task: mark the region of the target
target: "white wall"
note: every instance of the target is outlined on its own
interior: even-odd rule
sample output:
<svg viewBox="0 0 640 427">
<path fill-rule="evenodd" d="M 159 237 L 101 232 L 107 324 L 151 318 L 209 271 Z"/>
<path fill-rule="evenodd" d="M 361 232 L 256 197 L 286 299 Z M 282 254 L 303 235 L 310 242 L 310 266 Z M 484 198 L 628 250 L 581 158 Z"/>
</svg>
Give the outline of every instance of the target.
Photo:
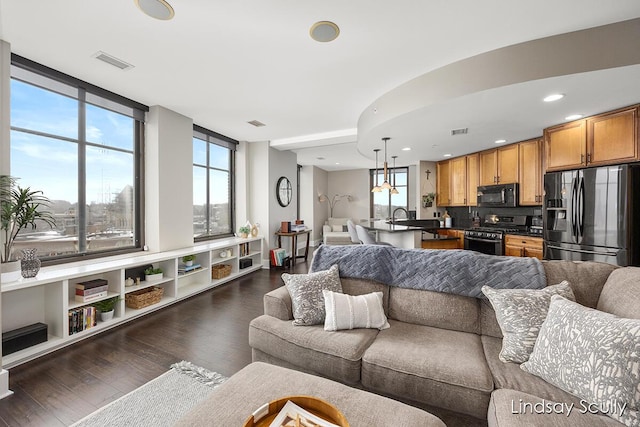
<svg viewBox="0 0 640 427">
<path fill-rule="evenodd" d="M 328 180 L 328 172 L 315 166 L 303 166 L 300 173 L 300 217 L 304 220 L 307 227 L 312 229 L 312 233 L 311 237 L 313 245 L 317 245 L 322 238 L 322 227 L 327 218 L 327 207 L 326 203 L 320 203 L 319 198 L 319 194 L 327 194 Z"/>
<path fill-rule="evenodd" d="M 356 221 L 370 218 L 370 200 L 369 173 L 369 169 L 356 169 L 358 170 L 336 171 L 328 173 L 328 188 L 327 195 L 330 199 L 336 194 L 348 194 L 352 196 L 351 203 L 344 199 L 338 202 L 334 208 L 333 217 L 340 218 L 351 218 Z M 323 203 L 327 217 L 329 216 L 329 210 L 327 202 Z"/>
<path fill-rule="evenodd" d="M 243 225 L 248 221 L 253 224 L 258 223 L 260 226 L 260 232 L 265 238 L 266 243 L 263 254 L 263 265 L 268 266 L 269 243 L 272 233 L 270 229 L 269 207 L 270 193 L 271 189 L 267 178 L 269 175 L 269 145 L 266 141 L 246 143 L 244 146 L 246 150 L 243 155 L 246 162 L 247 176 L 246 199 L 247 209 L 247 215 L 243 217 L 238 212 L 237 227 Z"/>
<path fill-rule="evenodd" d="M 0 40 L 0 175 L 10 175 L 10 68 L 11 56 L 10 46 L 7 42 Z M 10 394 L 8 387 L 8 371 L 1 369 L 2 364 L 1 347 L 0 344 L 0 399 Z M 0 315 L 0 330 L 2 330 L 2 321 Z M 0 307 L 1 305 L 1 292 L 0 294 Z M 0 263 L 0 269 L 2 268 Z"/>
<path fill-rule="evenodd" d="M 145 158 L 145 239 L 150 251 L 165 251 L 193 245 L 193 153 L 192 149 L 193 123 L 191 119 L 160 106 L 152 106 L 148 114 L 146 127 Z"/>
<path fill-rule="evenodd" d="M 429 208 L 423 208 L 421 202 L 421 196 L 430 193 L 436 193 L 436 163 L 434 162 L 421 161 L 418 166 L 419 182 L 419 193 L 417 202 L 420 206 L 416 216 L 420 219 L 433 219 L 433 213 L 436 212 L 436 208 L 435 201 L 433 202 L 433 206 Z M 430 170 L 429 174 L 425 173 Z"/>
<path fill-rule="evenodd" d="M 297 183 L 297 158 L 296 154 L 290 151 L 280 151 L 273 148 L 268 148 L 268 181 L 264 184 L 268 185 L 269 227 L 268 234 L 265 229 L 264 233 L 270 248 L 277 247 L 277 237 L 273 234 L 279 230 L 282 221 L 289 221 L 294 222 L 297 218 L 297 197 L 296 193 Z M 285 207 L 280 206 L 276 197 L 276 186 L 278 179 L 283 176 L 287 177 L 292 184 L 293 195 L 291 203 Z M 284 248 L 291 250 L 289 243 L 290 238 L 285 238 L 282 243 Z M 264 175 L 260 178 L 264 181 Z"/>
</svg>

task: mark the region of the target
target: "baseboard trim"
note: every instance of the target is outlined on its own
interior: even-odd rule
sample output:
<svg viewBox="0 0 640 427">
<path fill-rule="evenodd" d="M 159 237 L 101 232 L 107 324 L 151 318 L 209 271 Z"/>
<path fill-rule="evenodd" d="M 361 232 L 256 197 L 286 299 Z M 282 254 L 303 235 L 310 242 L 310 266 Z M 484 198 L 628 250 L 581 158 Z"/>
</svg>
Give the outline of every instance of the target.
<svg viewBox="0 0 640 427">
<path fill-rule="evenodd" d="M 8 388 L 9 386 L 9 371 L 2 369 L 0 372 L 0 399 L 6 398 L 7 397 L 13 394 L 13 392 Z"/>
</svg>

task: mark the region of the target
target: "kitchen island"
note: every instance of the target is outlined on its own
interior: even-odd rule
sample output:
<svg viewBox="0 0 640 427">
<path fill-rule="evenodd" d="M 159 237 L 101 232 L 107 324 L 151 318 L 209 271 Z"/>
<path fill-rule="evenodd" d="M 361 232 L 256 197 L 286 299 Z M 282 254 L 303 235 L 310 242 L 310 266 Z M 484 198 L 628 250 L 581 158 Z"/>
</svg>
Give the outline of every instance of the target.
<svg viewBox="0 0 640 427">
<path fill-rule="evenodd" d="M 371 232 L 375 233 L 375 241 L 388 243 L 396 247 L 410 249 L 422 247 L 422 233 L 423 229 L 419 227 L 403 225 L 393 224 L 381 220 L 379 221 L 372 221 L 360 223 L 361 226 Z"/>
<path fill-rule="evenodd" d="M 438 221 L 426 220 L 398 220 L 394 223 L 390 223 L 380 220 L 361 223 L 363 227 L 376 235 L 376 241 L 389 243 L 396 247 L 409 249 L 413 248 L 434 249 L 453 249 L 460 248 L 459 241 L 459 236 L 451 234 L 443 234 L 441 230 L 452 230 L 450 229 L 443 229 L 438 227 Z"/>
</svg>

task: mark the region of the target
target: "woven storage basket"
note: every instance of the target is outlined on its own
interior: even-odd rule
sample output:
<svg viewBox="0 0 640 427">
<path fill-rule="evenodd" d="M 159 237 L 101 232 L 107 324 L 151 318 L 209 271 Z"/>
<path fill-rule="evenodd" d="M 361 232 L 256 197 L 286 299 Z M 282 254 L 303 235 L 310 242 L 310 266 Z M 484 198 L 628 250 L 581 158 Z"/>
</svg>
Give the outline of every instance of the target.
<svg viewBox="0 0 640 427">
<path fill-rule="evenodd" d="M 223 264 L 220 264 L 212 266 L 212 278 L 215 279 L 220 279 L 230 275 L 231 271 L 231 265 Z"/>
<path fill-rule="evenodd" d="M 159 287 L 153 287 L 132 292 L 125 295 L 125 300 L 126 306 L 130 308 L 137 309 L 143 308 L 151 305 L 160 302 L 165 288 Z"/>
</svg>

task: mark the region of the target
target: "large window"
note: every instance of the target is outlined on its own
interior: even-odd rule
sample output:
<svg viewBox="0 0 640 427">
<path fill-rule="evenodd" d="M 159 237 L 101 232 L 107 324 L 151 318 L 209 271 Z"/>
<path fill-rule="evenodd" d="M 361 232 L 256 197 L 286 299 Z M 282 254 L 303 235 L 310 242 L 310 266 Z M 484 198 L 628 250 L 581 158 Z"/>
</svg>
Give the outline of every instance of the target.
<svg viewBox="0 0 640 427">
<path fill-rule="evenodd" d="M 395 184 L 395 188 L 398 190 L 398 194 L 393 194 L 388 190 L 383 190 L 380 192 L 372 192 L 370 200 L 370 210 L 371 218 L 376 219 L 384 219 L 391 218 L 392 214 L 395 209 L 400 207 L 406 209 L 408 208 L 408 167 L 388 168 L 388 179 L 391 185 Z M 376 180 L 376 170 L 370 170 L 370 183 L 371 189 L 377 183 L 380 185 L 384 182 L 384 174 L 383 170 L 377 170 L 377 181 Z"/>
<path fill-rule="evenodd" d="M 234 226 L 233 222 L 234 214 L 234 156 L 237 142 L 214 132 L 194 125 L 193 148 L 193 220 L 194 240 L 201 240 L 229 236 L 233 234 Z"/>
<path fill-rule="evenodd" d="M 105 252 L 134 250 L 141 247 L 141 145 L 144 122 L 144 106 L 22 58 L 14 56 L 12 60 L 11 99 L 11 175 L 16 178 L 19 186 L 42 191 L 44 196 L 51 200 L 51 211 L 56 219 L 54 228 L 44 224 L 21 231 L 15 245 L 14 254 L 25 248 L 37 248 L 39 257 L 51 260 L 76 257 Z"/>
</svg>

